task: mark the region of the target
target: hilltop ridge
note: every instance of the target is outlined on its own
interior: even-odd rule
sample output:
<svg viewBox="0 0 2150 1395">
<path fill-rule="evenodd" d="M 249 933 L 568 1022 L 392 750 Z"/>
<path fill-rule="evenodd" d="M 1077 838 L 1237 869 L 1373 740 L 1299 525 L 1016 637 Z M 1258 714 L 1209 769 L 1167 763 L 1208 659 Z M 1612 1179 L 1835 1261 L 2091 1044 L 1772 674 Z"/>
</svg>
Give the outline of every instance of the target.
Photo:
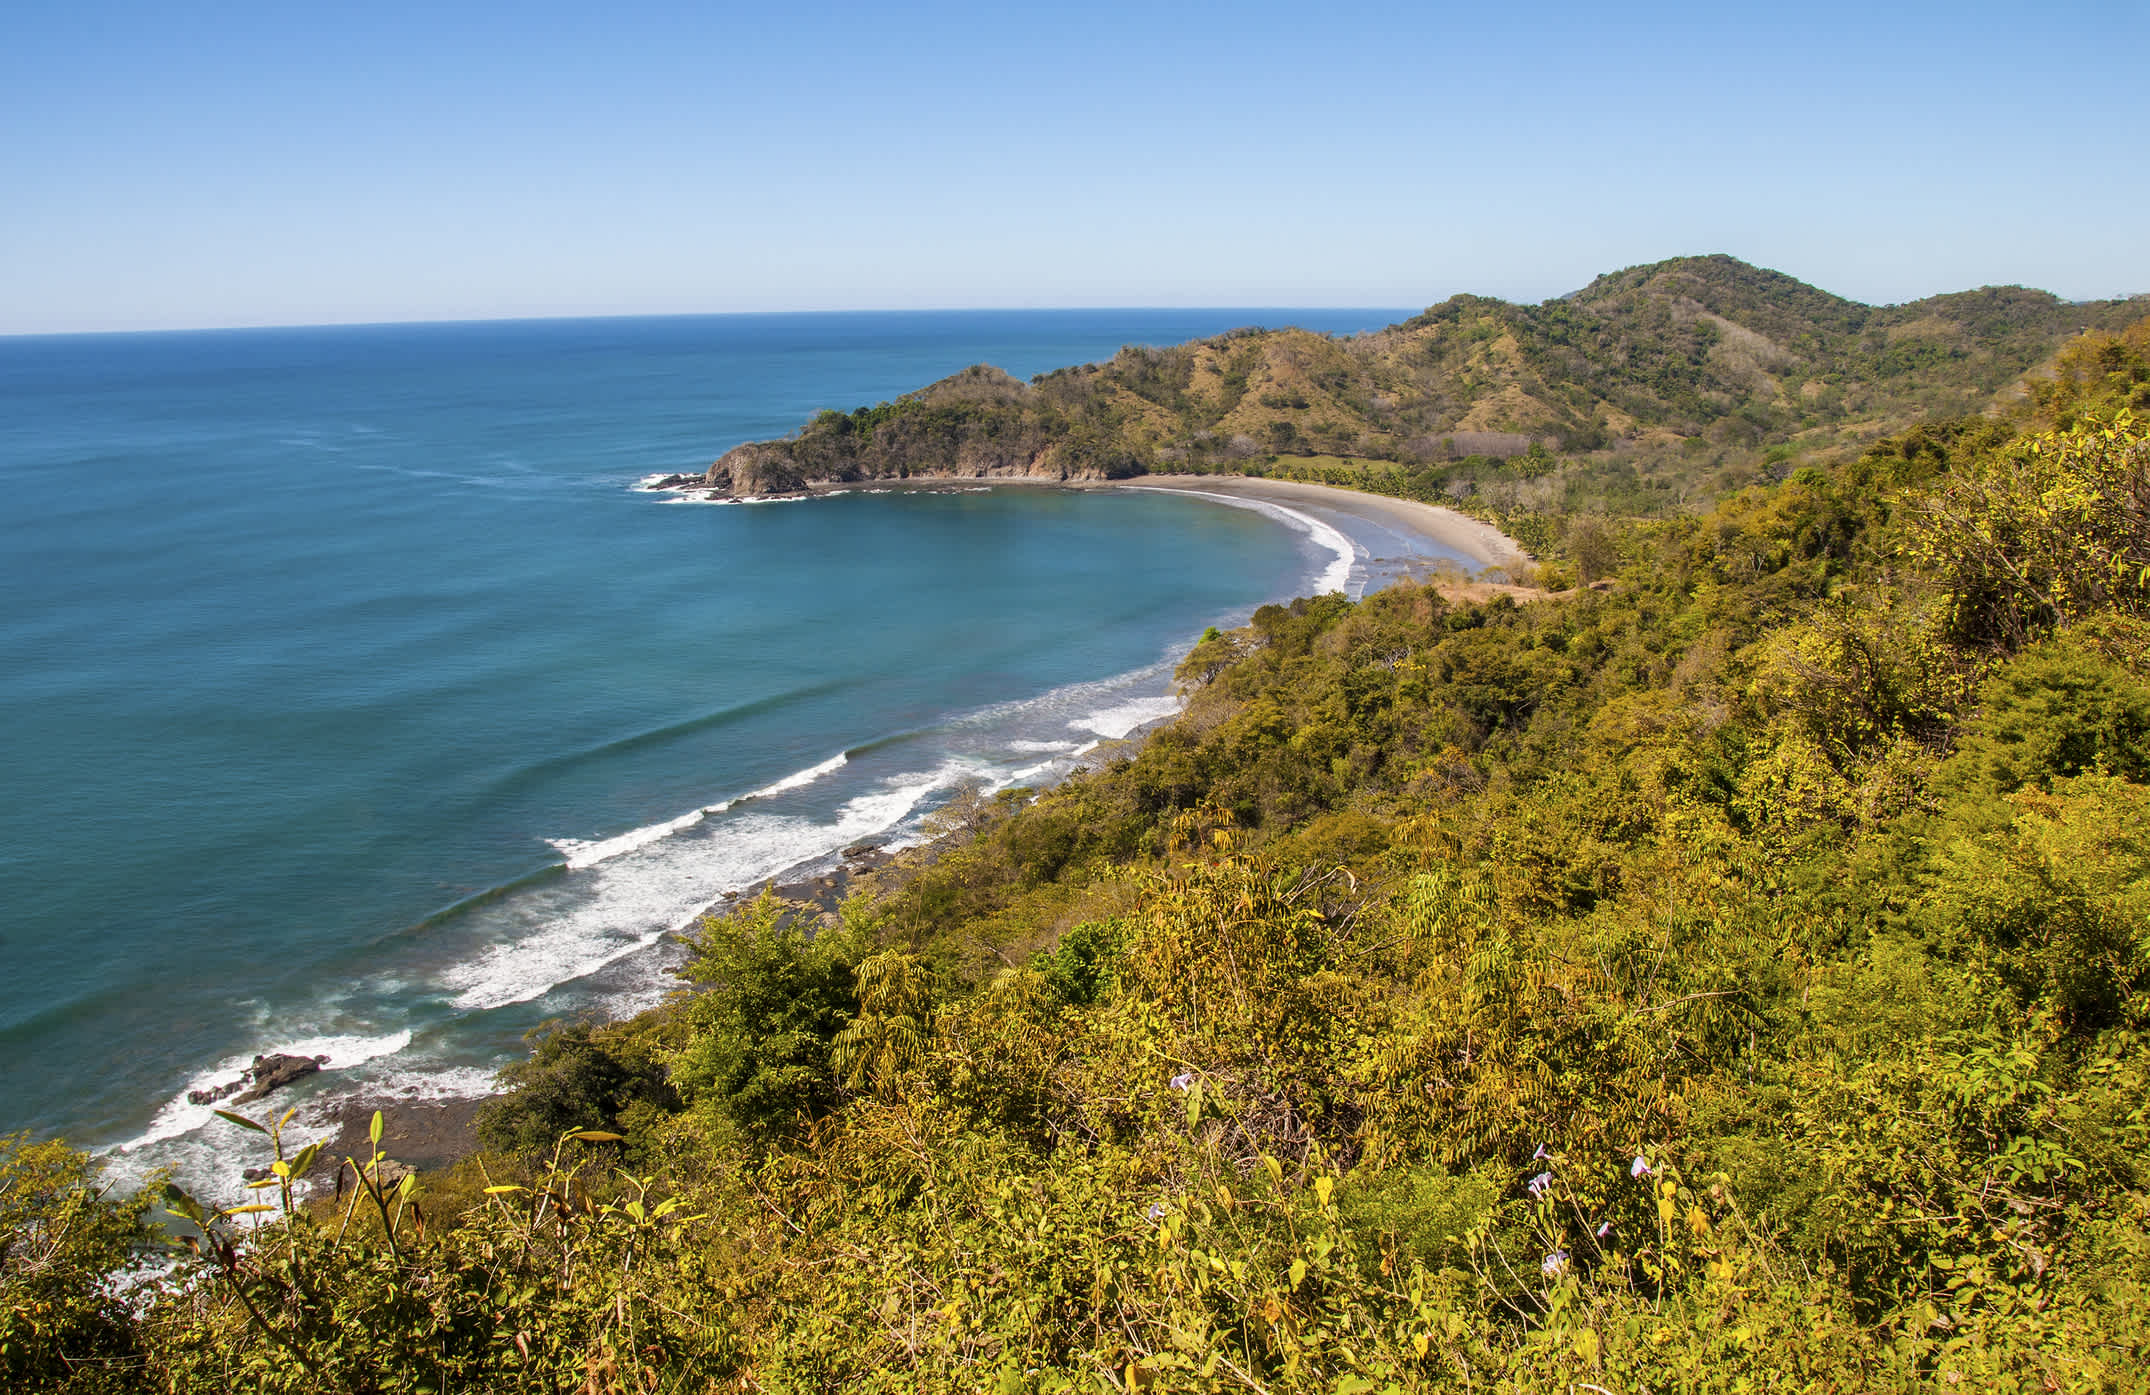
<svg viewBox="0 0 2150 1395">
<path fill-rule="evenodd" d="M 1382 466 L 1417 476 L 1406 492 L 1462 503 L 1491 488 L 1479 511 L 1514 512 L 1518 456 L 1524 479 L 1552 479 L 1566 506 L 1644 517 L 1715 496 L 1785 459 L 1835 461 L 1913 423 L 1987 410 L 2083 330 L 2117 328 L 2145 313 L 2142 299 L 2072 303 L 2023 286 L 1988 287 L 1884 307 L 1867 306 L 1723 254 L 1676 258 L 1604 274 L 1575 292 L 1533 306 L 1461 294 L 1375 333 L 1340 339 L 1295 328 L 1246 329 L 1170 347 L 1129 346 L 1107 361 L 1058 369 L 1025 382 L 981 364 L 882 404 L 822 412 L 789 439 L 743 443 L 692 484 L 723 494 L 760 495 L 867 479 L 927 477 L 1114 479 L 1163 470 L 1302 474 Z"/>
</svg>

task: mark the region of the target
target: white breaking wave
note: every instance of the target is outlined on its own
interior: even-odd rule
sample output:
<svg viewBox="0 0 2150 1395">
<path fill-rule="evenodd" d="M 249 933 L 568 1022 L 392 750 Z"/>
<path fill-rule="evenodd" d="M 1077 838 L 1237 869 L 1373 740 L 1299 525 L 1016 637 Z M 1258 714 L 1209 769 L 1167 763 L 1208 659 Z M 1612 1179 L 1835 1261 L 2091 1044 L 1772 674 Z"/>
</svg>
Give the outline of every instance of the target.
<svg viewBox="0 0 2150 1395">
<path fill-rule="evenodd" d="M 738 892 L 897 825 L 931 794 L 971 771 L 968 765 L 951 762 L 935 772 L 894 777 L 878 790 L 853 798 L 840 808 L 833 823 L 750 812 L 726 820 L 713 838 L 660 838 L 585 869 L 588 877 L 573 877 L 548 893 L 534 895 L 517 907 L 528 929 L 443 972 L 439 982 L 455 994 L 451 1006 L 461 1011 L 481 1011 L 537 998 L 554 988 L 588 976 L 687 927 L 730 892 Z"/>
<path fill-rule="evenodd" d="M 435 1062 L 414 1061 L 403 1067 L 382 1073 L 378 1078 L 367 1081 L 360 1092 L 367 1099 L 398 1100 L 412 1103 L 485 1097 L 497 1091 L 495 1073 L 491 1068 L 472 1066 L 448 1066 Z"/>
<path fill-rule="evenodd" d="M 816 765 L 794 773 L 736 800 L 712 808 L 709 812 L 719 812 L 747 799 L 760 799 L 806 787 L 844 767 L 848 762 L 847 754 L 841 753 Z"/>
<path fill-rule="evenodd" d="M 1012 751 L 1026 754 L 1037 753 L 1066 753 L 1074 751 L 1079 743 L 1071 741 L 1051 741 L 1015 740 L 1007 743 L 1007 748 Z"/>
<path fill-rule="evenodd" d="M 1140 726 L 1178 714 L 1181 706 L 1179 698 L 1167 695 L 1135 699 L 1073 719 L 1068 723 L 1069 729 L 1090 731 L 1105 739 L 1122 739 Z"/>
<path fill-rule="evenodd" d="M 706 812 L 700 808 L 671 820 L 638 828 L 603 840 L 550 839 L 545 841 L 563 855 L 568 870 L 581 870 L 665 838 L 701 822 Z"/>
<path fill-rule="evenodd" d="M 1316 518 L 1270 501 L 1198 490 L 1165 489 L 1145 486 L 1126 486 L 1143 491 L 1197 497 L 1261 513 L 1281 520 L 1307 534 L 1313 541 L 1333 554 L 1333 560 L 1312 584 L 1312 595 L 1346 590 L 1358 553 L 1356 545 L 1340 530 Z"/>
<path fill-rule="evenodd" d="M 552 839 L 544 840 L 561 854 L 569 871 L 583 870 L 667 838 L 700 824 L 706 816 L 721 814 L 747 800 L 764 798 L 806 787 L 847 764 L 847 755 L 840 753 L 827 761 L 797 772 L 739 798 L 688 812 L 669 820 L 639 827 L 602 840 Z"/>
<path fill-rule="evenodd" d="M 187 1099 L 188 1092 L 211 1090 L 226 1085 L 251 1066 L 254 1055 L 328 1056 L 324 1073 L 344 1070 L 403 1050 L 411 1040 L 410 1030 L 379 1036 L 326 1036 L 300 1039 L 262 1047 L 259 1051 L 235 1055 L 193 1077 L 161 1108 L 141 1135 L 113 1146 L 112 1152 L 121 1153 L 183 1136 L 213 1121 L 215 1108 L 245 1109 L 228 1099 L 212 1104 L 193 1104 Z M 280 1113 L 280 1105 L 270 1106 Z"/>
</svg>

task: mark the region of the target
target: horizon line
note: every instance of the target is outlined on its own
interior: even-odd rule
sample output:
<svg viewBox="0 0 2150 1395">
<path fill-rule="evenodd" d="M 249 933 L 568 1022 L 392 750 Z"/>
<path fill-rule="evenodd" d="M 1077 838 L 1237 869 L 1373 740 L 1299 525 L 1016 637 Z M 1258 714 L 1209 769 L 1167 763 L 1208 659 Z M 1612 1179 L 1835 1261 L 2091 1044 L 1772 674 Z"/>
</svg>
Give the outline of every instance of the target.
<svg viewBox="0 0 2150 1395">
<path fill-rule="evenodd" d="M 1424 308 L 1400 305 L 1304 304 L 1201 304 L 1021 306 L 1017 307 L 971 306 L 884 307 L 711 311 L 674 311 L 426 317 L 406 319 L 363 319 L 91 329 L 0 330 L 0 340 L 140 336 L 174 334 L 236 334 L 316 329 L 375 329 L 626 321 L 862 315 L 917 315 L 1248 311 L 1420 313 Z"/>
</svg>

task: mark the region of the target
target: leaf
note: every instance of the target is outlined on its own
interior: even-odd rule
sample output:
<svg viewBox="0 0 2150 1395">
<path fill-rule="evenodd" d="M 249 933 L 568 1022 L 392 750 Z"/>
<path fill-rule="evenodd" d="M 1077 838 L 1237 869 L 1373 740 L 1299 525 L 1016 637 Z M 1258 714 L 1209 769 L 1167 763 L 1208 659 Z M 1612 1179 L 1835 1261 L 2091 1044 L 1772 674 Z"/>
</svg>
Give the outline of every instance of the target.
<svg viewBox="0 0 2150 1395">
<path fill-rule="evenodd" d="M 519 1185 L 503 1184 L 486 1187 L 484 1190 L 487 1195 L 502 1195 L 527 1192 L 528 1189 Z"/>
<path fill-rule="evenodd" d="M 260 1124 L 236 1113 L 216 1108 L 213 1113 L 226 1120 L 251 1131 L 265 1135 L 270 1132 L 267 1128 Z"/>
<path fill-rule="evenodd" d="M 1186 1106 L 1186 1118 L 1190 1126 L 1197 1124 L 1200 1120 L 1203 1100 L 1203 1082 L 1196 1080 L 1187 1091 Z"/>
<path fill-rule="evenodd" d="M 383 1136 L 384 1126 L 383 1116 L 377 1109 L 372 1116 L 369 1127 L 369 1140 L 377 1148 Z"/>
<path fill-rule="evenodd" d="M 624 1135 L 600 1130 L 585 1129 L 571 1132 L 568 1137 L 589 1143 L 611 1143 L 624 1141 Z"/>
<path fill-rule="evenodd" d="M 1303 1258 L 1298 1258 L 1293 1261 L 1289 1269 L 1289 1277 L 1292 1288 L 1297 1289 L 1304 1281 L 1307 1271 L 1307 1264 Z"/>
<path fill-rule="evenodd" d="M 231 1216 L 274 1211 L 278 1208 L 272 1203 L 251 1203 L 224 1209 L 221 1214 Z"/>
<path fill-rule="evenodd" d="M 200 1225 L 207 1225 L 207 1215 L 202 1206 L 175 1184 L 167 1182 L 163 1190 L 164 1199 L 169 1203 L 169 1213 Z"/>
</svg>

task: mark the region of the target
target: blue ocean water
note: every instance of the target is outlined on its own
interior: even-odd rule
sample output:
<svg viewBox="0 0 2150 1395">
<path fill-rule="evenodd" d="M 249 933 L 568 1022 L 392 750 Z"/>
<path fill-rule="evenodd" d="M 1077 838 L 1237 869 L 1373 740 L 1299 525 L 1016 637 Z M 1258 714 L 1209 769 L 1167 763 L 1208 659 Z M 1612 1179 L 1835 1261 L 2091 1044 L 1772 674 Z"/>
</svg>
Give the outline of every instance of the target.
<svg viewBox="0 0 2150 1395">
<path fill-rule="evenodd" d="M 1237 310 L 738 316 L 0 339 L 0 1060 L 0 1127 L 54 1132 L 205 1181 L 231 1139 L 184 1095 L 271 1049 L 327 1053 L 330 1067 L 293 1101 L 478 1094 L 539 1020 L 634 1007 L 665 991 L 665 937 L 728 891 L 824 865 L 847 843 L 906 832 L 962 779 L 1033 783 L 1062 773 L 1091 744 L 1169 710 L 1169 666 L 1201 630 L 1337 575 L 1322 536 L 1261 513 L 1166 494 L 1020 487 L 710 507 L 637 491 L 643 476 L 699 468 L 733 443 L 792 430 L 816 409 L 882 400 L 980 360 L 1023 374 L 1255 322 L 1349 332 L 1394 320 L 1389 313 Z"/>
</svg>

